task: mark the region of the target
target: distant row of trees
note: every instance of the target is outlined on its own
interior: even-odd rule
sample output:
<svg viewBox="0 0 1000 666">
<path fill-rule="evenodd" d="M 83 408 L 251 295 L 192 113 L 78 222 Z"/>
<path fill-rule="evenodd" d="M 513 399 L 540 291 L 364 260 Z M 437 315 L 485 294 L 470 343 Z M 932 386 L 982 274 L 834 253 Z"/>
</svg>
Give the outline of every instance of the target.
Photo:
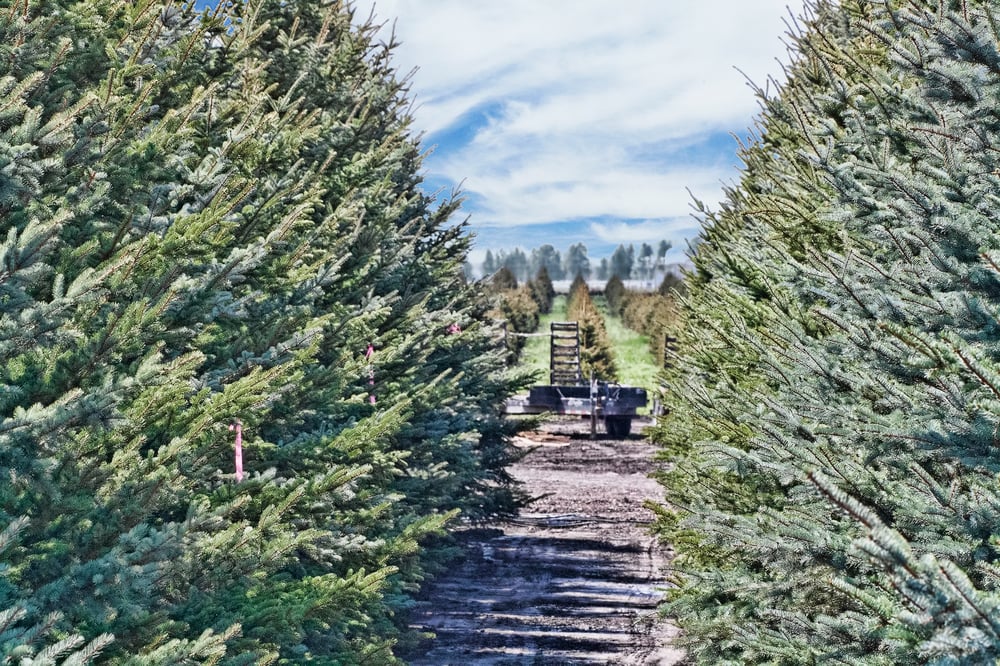
<svg viewBox="0 0 1000 666">
<path fill-rule="evenodd" d="M 609 258 L 601 258 L 594 267 L 589 257 L 587 248 L 582 242 L 571 245 L 564 256 L 552 244 L 546 244 L 526 252 L 520 248 L 495 251 L 487 250 L 480 274 L 488 277 L 503 268 L 508 269 L 519 282 L 527 282 L 544 268 L 551 280 L 566 280 L 581 276 L 585 279 L 593 277 L 600 280 L 606 280 L 616 276 L 624 280 L 633 279 L 650 279 L 664 266 L 666 254 L 673 247 L 669 241 L 661 240 L 655 248 L 647 243 L 642 243 L 637 250 L 633 244 L 626 245 L 620 244 Z M 467 265 L 467 272 L 476 273 L 474 267 Z"/>
<path fill-rule="evenodd" d="M 619 276 L 612 276 L 604 287 L 608 315 L 621 318 L 626 326 L 648 337 L 652 354 L 662 366 L 667 363 L 669 332 L 677 323 L 676 295 L 685 293 L 685 285 L 681 278 L 669 273 L 655 292 L 647 293 L 629 290 Z M 534 278 L 521 286 L 509 268 L 501 267 L 488 281 L 496 296 L 495 318 L 506 322 L 508 333 L 531 333 L 537 330 L 541 315 L 551 312 L 555 292 L 546 268 L 542 267 Z M 586 281 L 578 276 L 571 285 L 567 303 L 567 320 L 580 322 L 583 376 L 589 376 L 591 370 L 600 378 L 612 380 L 618 377 L 602 314 L 595 307 Z M 516 363 L 524 346 L 525 337 L 514 335 L 508 337 L 509 363 Z"/>
</svg>

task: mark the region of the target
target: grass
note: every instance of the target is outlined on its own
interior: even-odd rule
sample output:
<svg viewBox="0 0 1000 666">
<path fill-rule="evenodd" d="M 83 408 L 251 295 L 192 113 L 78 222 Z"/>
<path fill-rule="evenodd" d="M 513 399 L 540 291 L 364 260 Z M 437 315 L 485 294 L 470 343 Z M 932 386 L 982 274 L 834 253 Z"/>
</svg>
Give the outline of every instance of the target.
<svg viewBox="0 0 1000 666">
<path fill-rule="evenodd" d="M 658 385 L 660 370 L 650 350 L 648 338 L 626 327 L 620 318 L 605 316 L 605 326 L 611 343 L 616 365 L 618 369 L 620 383 L 628 385 L 642 387 L 652 392 Z M 603 298 L 599 297 L 594 299 L 599 308 L 603 308 L 605 304 Z"/>
<path fill-rule="evenodd" d="M 649 349 L 649 342 L 647 338 L 624 326 L 620 318 L 609 317 L 605 315 L 605 325 L 612 345 L 620 383 L 652 390 L 657 386 L 659 369 Z M 549 337 L 533 337 L 528 339 L 521 358 L 521 366 L 525 369 L 536 373 L 538 383 L 547 383 L 549 379 Z M 538 333 L 547 333 L 551 321 L 564 321 L 566 316 L 566 296 L 557 296 L 553 304 L 552 313 L 541 316 Z M 594 301 L 596 306 L 606 314 L 606 303 L 602 296 L 595 296 Z"/>
</svg>

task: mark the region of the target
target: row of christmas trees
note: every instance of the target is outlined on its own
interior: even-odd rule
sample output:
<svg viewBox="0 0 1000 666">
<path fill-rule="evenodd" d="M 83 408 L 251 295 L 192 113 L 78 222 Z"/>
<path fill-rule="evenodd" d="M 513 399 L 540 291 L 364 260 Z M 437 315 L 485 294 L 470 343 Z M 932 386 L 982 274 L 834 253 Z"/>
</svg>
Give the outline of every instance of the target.
<svg viewBox="0 0 1000 666">
<path fill-rule="evenodd" d="M 80 664 L 98 654 L 104 663 L 394 663 L 400 611 L 435 559 L 426 547 L 459 510 L 475 517 L 509 509 L 505 437 L 495 409 L 507 392 L 498 333 L 488 329 L 483 298 L 461 278 L 469 241 L 462 226 L 447 222 L 458 201 L 433 202 L 419 191 L 420 148 L 410 132 L 406 83 L 392 71 L 390 47 L 373 42 L 375 30 L 341 3 L 294 0 L 223 2 L 200 14 L 189 4 L 148 0 L 17 0 L 0 4 L 0 474 L 1 641 L 4 656 Z M 234 458 L 235 435 L 242 435 L 242 475 Z"/>
<path fill-rule="evenodd" d="M 813 0 L 789 34 L 795 55 L 777 92 L 760 91 L 762 109 L 755 137 L 741 150 L 746 169 L 718 212 L 705 212 L 705 239 L 696 252 L 684 310 L 685 328 L 669 383 L 670 414 L 656 435 L 673 467 L 661 475 L 673 506 L 663 510 L 659 525 L 677 544 L 680 588 L 673 593 L 669 609 L 679 620 L 695 661 L 714 664 L 985 664 L 1000 659 L 1000 119 L 1000 6 L 987 0 Z"/>
</svg>

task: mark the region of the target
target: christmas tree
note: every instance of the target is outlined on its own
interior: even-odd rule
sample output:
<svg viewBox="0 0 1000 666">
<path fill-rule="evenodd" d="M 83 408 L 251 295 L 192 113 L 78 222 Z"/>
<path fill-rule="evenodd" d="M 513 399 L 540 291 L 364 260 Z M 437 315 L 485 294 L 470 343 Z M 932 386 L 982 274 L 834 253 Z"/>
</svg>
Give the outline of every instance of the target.
<svg viewBox="0 0 1000 666">
<path fill-rule="evenodd" d="M 759 130 L 742 151 L 747 167 L 719 212 L 706 212 L 705 241 L 697 248 L 671 382 L 671 415 L 656 435 L 676 467 L 661 474 L 672 508 L 663 510 L 659 526 L 678 543 L 681 586 L 670 601 L 697 658 L 705 663 L 988 663 L 1000 656 L 996 622 L 997 499 L 995 450 L 997 414 L 995 319 L 997 308 L 995 122 L 999 16 L 991 3 L 873 2 L 814 2 L 792 35 L 795 54 L 786 82 L 774 96 L 763 92 Z"/>
<path fill-rule="evenodd" d="M 0 10 L 5 56 L 1 202 L 5 224 L 2 334 L 4 399 L 0 466 L 8 477 L 0 507 L 9 524 L 26 517 L 17 545 L 7 552 L 6 607 L 23 608 L 29 623 L 59 611 L 58 630 L 72 631 L 110 663 L 177 663 L 185 658 L 223 663 L 391 663 L 406 598 L 436 564 L 430 545 L 459 511 L 472 518 L 510 510 L 506 436 L 496 408 L 508 391 L 498 333 L 486 319 L 487 299 L 461 277 L 470 241 L 463 227 L 449 222 L 459 200 L 435 201 L 419 190 L 420 146 L 410 123 L 406 83 L 391 68 L 391 46 L 375 42 L 376 27 L 341 4 L 258 0 L 199 11 L 172 3 L 92 1 L 15 3 Z"/>
</svg>

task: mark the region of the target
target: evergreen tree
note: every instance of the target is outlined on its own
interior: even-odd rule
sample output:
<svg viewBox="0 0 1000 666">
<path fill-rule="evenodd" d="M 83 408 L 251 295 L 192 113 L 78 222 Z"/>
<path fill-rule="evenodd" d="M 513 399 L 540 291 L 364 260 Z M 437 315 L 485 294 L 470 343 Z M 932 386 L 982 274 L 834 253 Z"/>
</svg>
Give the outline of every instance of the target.
<svg viewBox="0 0 1000 666">
<path fill-rule="evenodd" d="M 506 342 L 508 350 L 508 365 L 516 364 L 527 342 L 527 338 L 518 334 L 535 332 L 538 328 L 539 322 L 539 308 L 529 284 L 524 287 L 507 289 L 498 294 L 498 305 L 494 316 L 505 323 L 506 329 Z"/>
<path fill-rule="evenodd" d="M 625 326 L 647 337 L 652 355 L 661 366 L 668 364 L 670 360 L 668 356 L 678 322 L 677 305 L 673 296 L 653 293 L 628 292 L 624 299 L 621 317 Z"/>
<path fill-rule="evenodd" d="M 603 316 L 596 307 L 590 295 L 588 286 L 583 277 L 578 275 L 571 286 L 567 301 L 567 317 L 572 321 L 577 321 L 580 338 L 580 348 L 581 370 L 585 378 L 592 376 L 596 379 L 614 382 L 617 378 L 617 369 L 615 365 L 613 352 L 607 334 Z"/>
<path fill-rule="evenodd" d="M 502 262 L 502 266 L 510 271 L 519 282 L 527 282 L 529 278 L 529 265 L 527 255 L 519 248 L 515 248 L 511 252 L 505 255 Z"/>
<path fill-rule="evenodd" d="M 596 272 L 595 277 L 600 280 L 608 280 L 610 276 L 609 267 L 609 263 L 607 258 L 603 257 L 599 263 L 598 268 Z"/>
<path fill-rule="evenodd" d="M 604 295 L 608 305 L 609 314 L 613 316 L 620 317 L 625 306 L 627 291 L 622 280 L 619 276 L 615 275 L 608 280 L 604 290 Z"/>
<path fill-rule="evenodd" d="M 532 250 L 531 255 L 531 263 L 532 271 L 535 275 L 543 269 L 551 279 L 559 280 L 563 279 L 563 275 L 562 260 L 559 251 L 549 244 L 544 244 L 538 248 Z"/>
<path fill-rule="evenodd" d="M 491 278 L 490 283 L 494 291 L 500 291 L 513 290 L 518 288 L 518 281 L 513 272 L 505 266 L 497 271 Z"/>
<path fill-rule="evenodd" d="M 639 277 L 642 279 L 647 279 L 652 277 L 654 268 L 653 257 L 654 252 L 652 246 L 646 243 L 642 243 L 637 261 L 639 266 Z"/>
<path fill-rule="evenodd" d="M 610 262 L 610 272 L 612 276 L 616 276 L 623 280 L 630 279 L 632 274 L 633 262 L 628 250 L 621 243 L 613 253 Z"/>
<path fill-rule="evenodd" d="M 660 526 L 675 538 L 686 577 L 672 603 L 698 660 L 707 663 L 992 663 L 1000 654 L 996 620 L 997 467 L 992 455 L 997 419 L 995 312 L 997 297 L 994 124 L 999 15 L 991 3 L 869 2 L 814 3 L 793 40 L 798 53 L 779 96 L 762 98 L 760 133 L 742 152 L 747 168 L 720 212 L 709 214 L 689 284 L 668 420 L 656 434 L 677 466 L 662 477 L 677 513 L 664 512 Z"/>
<path fill-rule="evenodd" d="M 583 243 L 576 243 L 569 247 L 566 258 L 565 275 L 566 278 L 574 279 L 579 276 L 587 279 L 590 275 L 591 270 L 586 247 Z"/>
<path fill-rule="evenodd" d="M 547 269 L 543 266 L 538 272 L 534 280 L 529 285 L 532 297 L 538 306 L 539 312 L 543 314 L 548 314 L 551 310 L 555 296 L 555 290 Z"/>
<path fill-rule="evenodd" d="M 391 70 L 391 48 L 373 42 L 374 28 L 339 4 L 258 0 L 203 11 L 156 2 L 122 3 L 96 1 L 26 3 L 21 11 L 1 11 L 7 108 L 0 148 L 6 175 L 0 199 L 7 227 L 0 341 L 4 403 L 0 464 L 12 481 L 0 496 L 0 512 L 31 516 L 17 547 L 4 555 L 11 571 L 5 605 L 28 608 L 27 624 L 60 610 L 59 630 L 75 632 L 86 642 L 114 634 L 104 653 L 111 663 L 393 662 L 399 610 L 434 563 L 423 547 L 459 509 L 474 517 L 510 510 L 504 429 L 495 408 L 508 390 L 485 296 L 461 278 L 469 243 L 464 227 L 447 223 L 458 202 L 435 204 L 418 190 L 421 148 L 410 136 L 406 87 Z M 234 475 L 234 431 L 242 434 L 245 478 Z"/>
<path fill-rule="evenodd" d="M 656 292 L 662 296 L 672 296 L 675 294 L 684 297 L 687 293 L 686 281 L 680 276 L 672 272 L 668 272 L 664 276 Z"/>
<path fill-rule="evenodd" d="M 661 240 L 657 247 L 656 258 L 656 265 L 662 268 L 665 264 L 665 258 L 672 245 L 668 240 Z"/>
</svg>

